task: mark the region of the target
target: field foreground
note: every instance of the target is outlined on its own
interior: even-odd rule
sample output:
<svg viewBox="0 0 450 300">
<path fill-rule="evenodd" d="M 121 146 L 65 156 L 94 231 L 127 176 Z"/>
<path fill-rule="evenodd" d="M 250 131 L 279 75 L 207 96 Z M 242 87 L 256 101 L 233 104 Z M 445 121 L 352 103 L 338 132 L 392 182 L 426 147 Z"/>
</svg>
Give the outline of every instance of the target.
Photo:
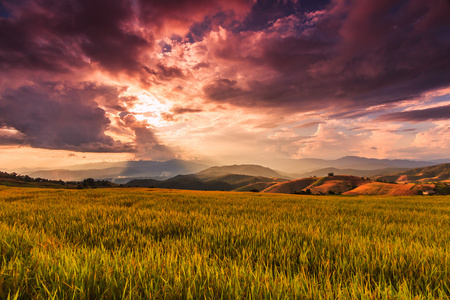
<svg viewBox="0 0 450 300">
<path fill-rule="evenodd" d="M 0 299 L 112 299 L 166 298 L 171 299 L 262 299 L 266 298 L 333 299 L 409 299 L 450 298 L 450 196 L 416 196 L 402 197 L 358 196 L 308 196 L 273 194 L 166 190 L 140 188 L 129 189 L 56 190 L 0 187 Z"/>
</svg>

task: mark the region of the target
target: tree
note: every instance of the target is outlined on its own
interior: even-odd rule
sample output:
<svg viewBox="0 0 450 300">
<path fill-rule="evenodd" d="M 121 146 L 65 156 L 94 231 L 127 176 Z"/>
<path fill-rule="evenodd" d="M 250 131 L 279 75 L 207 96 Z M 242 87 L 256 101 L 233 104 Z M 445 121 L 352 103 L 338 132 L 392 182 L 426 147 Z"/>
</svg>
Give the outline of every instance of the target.
<svg viewBox="0 0 450 300">
<path fill-rule="evenodd" d="M 93 187 L 95 184 L 95 180 L 92 178 L 86 178 L 88 179 L 84 179 L 83 182 L 83 186 L 86 187 Z"/>
</svg>

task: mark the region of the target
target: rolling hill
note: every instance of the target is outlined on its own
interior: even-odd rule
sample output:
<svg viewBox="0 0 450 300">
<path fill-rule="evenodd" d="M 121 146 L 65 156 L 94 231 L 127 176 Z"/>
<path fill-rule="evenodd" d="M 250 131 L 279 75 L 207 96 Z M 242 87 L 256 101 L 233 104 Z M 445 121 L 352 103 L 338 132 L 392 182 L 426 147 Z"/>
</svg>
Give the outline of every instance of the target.
<svg viewBox="0 0 450 300">
<path fill-rule="evenodd" d="M 278 183 L 279 182 L 255 182 L 257 183 L 252 183 L 235 189 L 235 191 L 247 192 L 251 191 L 252 192 L 259 192 L 264 190 Z"/>
<path fill-rule="evenodd" d="M 179 175 L 169 179 L 161 181 L 149 179 L 136 179 L 127 183 L 126 186 L 135 187 L 147 187 L 168 188 L 177 189 L 200 190 L 218 190 L 229 191 L 244 187 L 249 185 L 265 183 L 271 183 L 285 181 L 285 179 L 277 179 L 260 176 L 256 176 L 237 174 L 226 174 L 224 175 L 215 173 L 207 176 L 204 172 L 200 175 L 196 174 L 184 175 Z"/>
<path fill-rule="evenodd" d="M 280 174 L 280 173 L 269 168 L 258 165 L 245 164 L 243 165 L 239 165 L 217 166 L 211 167 L 207 169 L 195 174 L 200 177 L 204 176 L 208 177 L 215 176 L 230 174 L 237 174 L 253 176 L 271 177 L 276 178 L 280 178 L 287 177 Z"/>
<path fill-rule="evenodd" d="M 432 185 L 427 185 L 405 184 L 397 184 L 377 182 L 373 182 L 360 186 L 342 194 L 347 195 L 383 195 L 400 196 L 417 195 L 422 193 L 428 190 L 434 190 L 436 186 Z"/>
<path fill-rule="evenodd" d="M 399 196 L 418 195 L 428 192 L 444 195 L 450 194 L 450 184 L 443 183 L 431 184 L 415 184 L 413 183 L 399 184 L 379 182 L 373 182 L 369 179 L 354 176 L 342 175 L 337 176 L 319 177 L 311 177 L 294 180 L 289 181 L 272 185 L 262 191 L 263 193 L 308 194 L 314 194 L 321 195 L 332 194 L 355 195 L 395 195 Z"/>
<path fill-rule="evenodd" d="M 337 175 L 339 176 L 317 177 L 311 177 L 299 179 L 281 183 L 271 186 L 261 192 L 270 193 L 296 193 L 307 192 L 313 194 L 340 194 L 350 190 L 367 183 L 370 180 L 359 177 L 346 175 Z"/>
<path fill-rule="evenodd" d="M 389 175 L 376 177 L 376 179 L 380 181 L 393 182 L 423 182 L 446 181 L 450 181 L 450 163 L 446 163 L 420 168 L 410 169 L 405 171 L 399 172 Z"/>
<path fill-rule="evenodd" d="M 311 177 L 309 178 L 304 178 L 285 182 L 276 184 L 269 187 L 263 190 L 262 192 L 267 193 L 283 193 L 290 194 L 295 193 L 301 191 L 305 189 L 317 180 L 317 178 Z"/>
<path fill-rule="evenodd" d="M 367 177 L 368 176 L 383 175 L 401 171 L 405 169 L 430 166 L 436 164 L 435 162 L 425 161 L 374 159 L 350 156 L 334 160 L 314 159 L 282 159 L 266 161 L 264 165 L 269 167 L 252 164 L 220 166 L 213 167 L 200 161 L 187 161 L 175 159 L 163 162 L 155 161 L 138 161 L 104 162 L 75 165 L 57 169 L 29 170 L 16 170 L 26 175 L 54 180 L 76 181 L 88 178 L 103 179 L 118 183 L 124 183 L 134 179 L 150 179 L 164 180 L 179 175 L 194 174 L 200 172 L 198 175 L 240 174 L 253 176 L 274 177 L 292 179 L 313 176 L 322 176 L 330 172 L 342 174 Z"/>
</svg>

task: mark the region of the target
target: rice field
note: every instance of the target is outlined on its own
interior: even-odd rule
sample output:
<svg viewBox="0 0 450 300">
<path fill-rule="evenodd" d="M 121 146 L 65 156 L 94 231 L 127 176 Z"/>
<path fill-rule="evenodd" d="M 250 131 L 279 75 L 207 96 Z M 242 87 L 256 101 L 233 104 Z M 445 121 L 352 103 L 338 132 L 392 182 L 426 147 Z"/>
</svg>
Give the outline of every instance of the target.
<svg viewBox="0 0 450 300">
<path fill-rule="evenodd" d="M 450 196 L 396 196 L 316 196 L 246 193 L 187 191 L 139 188 L 118 189 L 60 190 L 0 187 L 0 299 L 296 299 L 450 299 Z"/>
</svg>

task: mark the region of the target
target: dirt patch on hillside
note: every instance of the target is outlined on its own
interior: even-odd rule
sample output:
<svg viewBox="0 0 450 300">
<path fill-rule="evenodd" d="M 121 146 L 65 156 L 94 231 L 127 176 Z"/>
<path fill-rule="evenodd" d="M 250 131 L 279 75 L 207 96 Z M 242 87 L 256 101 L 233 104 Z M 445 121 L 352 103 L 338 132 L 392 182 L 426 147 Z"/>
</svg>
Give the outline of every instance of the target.
<svg viewBox="0 0 450 300">
<path fill-rule="evenodd" d="M 371 180 L 366 179 L 362 179 L 361 177 L 342 175 L 338 175 L 340 176 L 335 176 L 323 177 L 322 182 L 318 185 L 310 187 L 312 194 L 330 194 L 328 193 L 340 194 L 350 190 L 352 190 L 360 186 L 365 184 Z"/>
<path fill-rule="evenodd" d="M 397 196 L 418 195 L 422 191 L 435 189 L 433 184 L 426 185 L 418 185 L 410 183 L 406 184 L 398 184 L 375 182 L 371 182 L 373 183 L 368 183 L 352 190 L 344 193 L 346 195 L 388 195 Z"/>
<path fill-rule="evenodd" d="M 264 190 L 263 192 L 276 193 L 284 193 L 289 194 L 309 191 L 313 194 L 340 194 L 358 187 L 369 182 L 369 179 L 364 179 L 360 177 L 344 175 L 337 175 L 339 176 L 317 177 L 312 177 L 289 181 L 274 185 Z"/>
</svg>

